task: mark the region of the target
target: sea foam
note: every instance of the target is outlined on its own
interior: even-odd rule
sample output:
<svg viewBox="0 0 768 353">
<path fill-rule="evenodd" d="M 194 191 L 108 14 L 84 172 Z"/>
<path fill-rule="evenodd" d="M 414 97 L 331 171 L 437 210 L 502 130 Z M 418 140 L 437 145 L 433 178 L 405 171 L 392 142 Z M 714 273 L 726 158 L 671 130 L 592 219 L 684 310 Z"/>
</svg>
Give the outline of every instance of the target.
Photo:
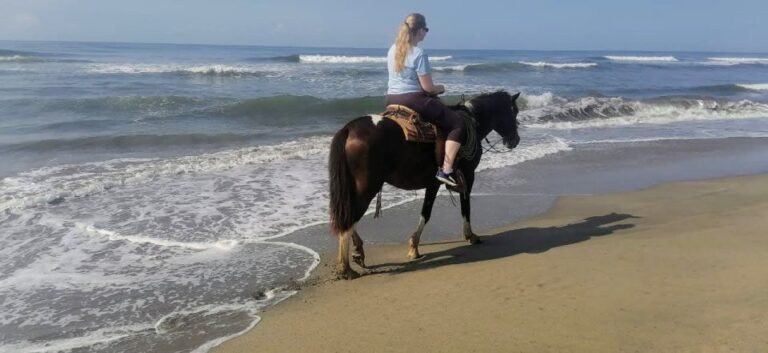
<svg viewBox="0 0 768 353">
<path fill-rule="evenodd" d="M 768 64 L 768 58 L 743 57 L 712 57 L 707 59 L 711 62 L 719 64 L 728 65 L 751 64 Z"/>
<path fill-rule="evenodd" d="M 547 67 L 561 69 L 585 68 L 589 68 L 594 67 L 598 65 L 597 63 L 561 63 L 539 62 L 530 62 L 522 61 L 519 63 L 536 67 Z"/>
<path fill-rule="evenodd" d="M 679 98 L 671 98 L 659 100 L 642 101 L 626 100 L 620 97 L 584 97 L 574 100 L 569 100 L 559 97 L 545 98 L 550 104 L 522 111 L 519 116 L 519 120 L 529 127 L 563 129 L 573 129 L 599 127 L 624 126 L 647 124 L 665 124 L 686 121 L 736 119 L 747 119 L 763 117 L 768 117 L 768 104 L 744 100 L 736 102 L 719 101 L 711 99 Z"/>
<path fill-rule="evenodd" d="M 303 54 L 298 56 L 301 63 L 346 63 L 350 64 L 369 63 L 386 63 L 387 59 L 386 57 L 360 56 L 325 55 L 305 55 Z M 452 59 L 452 56 L 437 56 L 433 57 L 429 57 L 430 61 L 443 61 Z"/>
<path fill-rule="evenodd" d="M 579 69 L 592 68 L 599 65 L 596 63 L 585 63 L 581 62 L 575 63 L 563 63 L 539 62 L 518 61 L 514 62 L 488 63 L 481 63 L 467 64 L 448 66 L 440 66 L 434 67 L 434 70 L 440 72 L 462 72 L 477 71 L 482 72 L 505 71 L 525 70 L 546 69 Z"/>
<path fill-rule="evenodd" d="M 751 90 L 756 90 L 760 91 L 764 90 L 768 90 L 768 83 L 762 83 L 760 84 L 737 84 L 737 86 Z"/>
<path fill-rule="evenodd" d="M 673 56 L 604 56 L 604 58 L 614 61 L 640 62 L 676 62 L 679 60 Z"/>
<path fill-rule="evenodd" d="M 99 64 L 91 64 L 86 67 L 86 71 L 93 74 L 176 74 L 197 75 L 220 76 L 237 76 L 260 75 L 268 75 L 274 73 L 260 67 L 249 65 L 198 64 Z"/>
</svg>

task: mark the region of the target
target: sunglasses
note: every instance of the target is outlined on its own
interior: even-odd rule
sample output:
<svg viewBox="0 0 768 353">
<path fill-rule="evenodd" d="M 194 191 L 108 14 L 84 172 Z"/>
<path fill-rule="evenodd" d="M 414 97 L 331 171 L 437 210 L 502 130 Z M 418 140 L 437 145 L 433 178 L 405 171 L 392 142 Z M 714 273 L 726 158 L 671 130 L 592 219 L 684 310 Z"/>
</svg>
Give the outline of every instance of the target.
<svg viewBox="0 0 768 353">
<path fill-rule="evenodd" d="M 428 27 L 424 27 L 423 29 L 425 32 L 429 32 L 429 28 Z"/>
</svg>

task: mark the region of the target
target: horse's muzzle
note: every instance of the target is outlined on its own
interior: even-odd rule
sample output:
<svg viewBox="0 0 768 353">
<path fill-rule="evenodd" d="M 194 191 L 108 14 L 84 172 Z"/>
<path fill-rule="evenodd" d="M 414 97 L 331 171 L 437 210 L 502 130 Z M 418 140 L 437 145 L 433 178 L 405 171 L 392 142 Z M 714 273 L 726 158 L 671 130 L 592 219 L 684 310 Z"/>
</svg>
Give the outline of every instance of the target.
<svg viewBox="0 0 768 353">
<path fill-rule="evenodd" d="M 515 148 L 519 143 L 520 139 L 519 135 L 515 135 L 514 137 L 504 137 L 503 140 L 504 145 L 508 148 L 511 149 Z"/>
</svg>

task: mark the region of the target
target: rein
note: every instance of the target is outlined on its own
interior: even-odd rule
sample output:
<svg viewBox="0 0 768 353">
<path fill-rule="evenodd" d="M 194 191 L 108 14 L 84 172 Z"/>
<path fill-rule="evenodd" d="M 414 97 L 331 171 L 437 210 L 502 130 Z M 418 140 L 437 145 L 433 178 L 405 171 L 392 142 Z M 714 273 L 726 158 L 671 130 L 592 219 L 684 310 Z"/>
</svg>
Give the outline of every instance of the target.
<svg viewBox="0 0 768 353">
<path fill-rule="evenodd" d="M 510 150 L 500 150 L 495 147 L 499 142 L 503 141 L 503 139 L 498 140 L 493 143 L 491 143 L 487 137 L 484 139 L 487 144 L 487 146 L 483 146 L 483 153 L 491 152 L 492 153 L 509 153 L 512 151 Z"/>
</svg>

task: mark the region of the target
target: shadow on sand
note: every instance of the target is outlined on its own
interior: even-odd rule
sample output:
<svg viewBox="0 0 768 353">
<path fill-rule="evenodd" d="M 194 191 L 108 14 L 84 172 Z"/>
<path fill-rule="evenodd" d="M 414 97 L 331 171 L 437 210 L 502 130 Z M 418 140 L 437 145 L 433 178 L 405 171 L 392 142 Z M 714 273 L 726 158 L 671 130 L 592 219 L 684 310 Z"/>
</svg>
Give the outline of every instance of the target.
<svg viewBox="0 0 768 353">
<path fill-rule="evenodd" d="M 463 241 L 446 242 L 433 244 L 463 243 L 467 245 L 454 247 L 444 250 L 426 253 L 420 259 L 398 263 L 388 263 L 369 265 L 365 274 L 397 273 L 415 271 L 442 266 L 483 261 L 507 257 L 522 253 L 541 253 L 553 248 L 585 241 L 593 237 L 609 235 L 619 230 L 633 228 L 635 224 L 611 224 L 638 217 L 628 214 L 611 213 L 606 215 L 590 217 L 585 219 L 581 222 L 558 227 L 516 229 L 491 235 L 481 236 L 482 243 L 477 245 L 470 245 Z"/>
</svg>

